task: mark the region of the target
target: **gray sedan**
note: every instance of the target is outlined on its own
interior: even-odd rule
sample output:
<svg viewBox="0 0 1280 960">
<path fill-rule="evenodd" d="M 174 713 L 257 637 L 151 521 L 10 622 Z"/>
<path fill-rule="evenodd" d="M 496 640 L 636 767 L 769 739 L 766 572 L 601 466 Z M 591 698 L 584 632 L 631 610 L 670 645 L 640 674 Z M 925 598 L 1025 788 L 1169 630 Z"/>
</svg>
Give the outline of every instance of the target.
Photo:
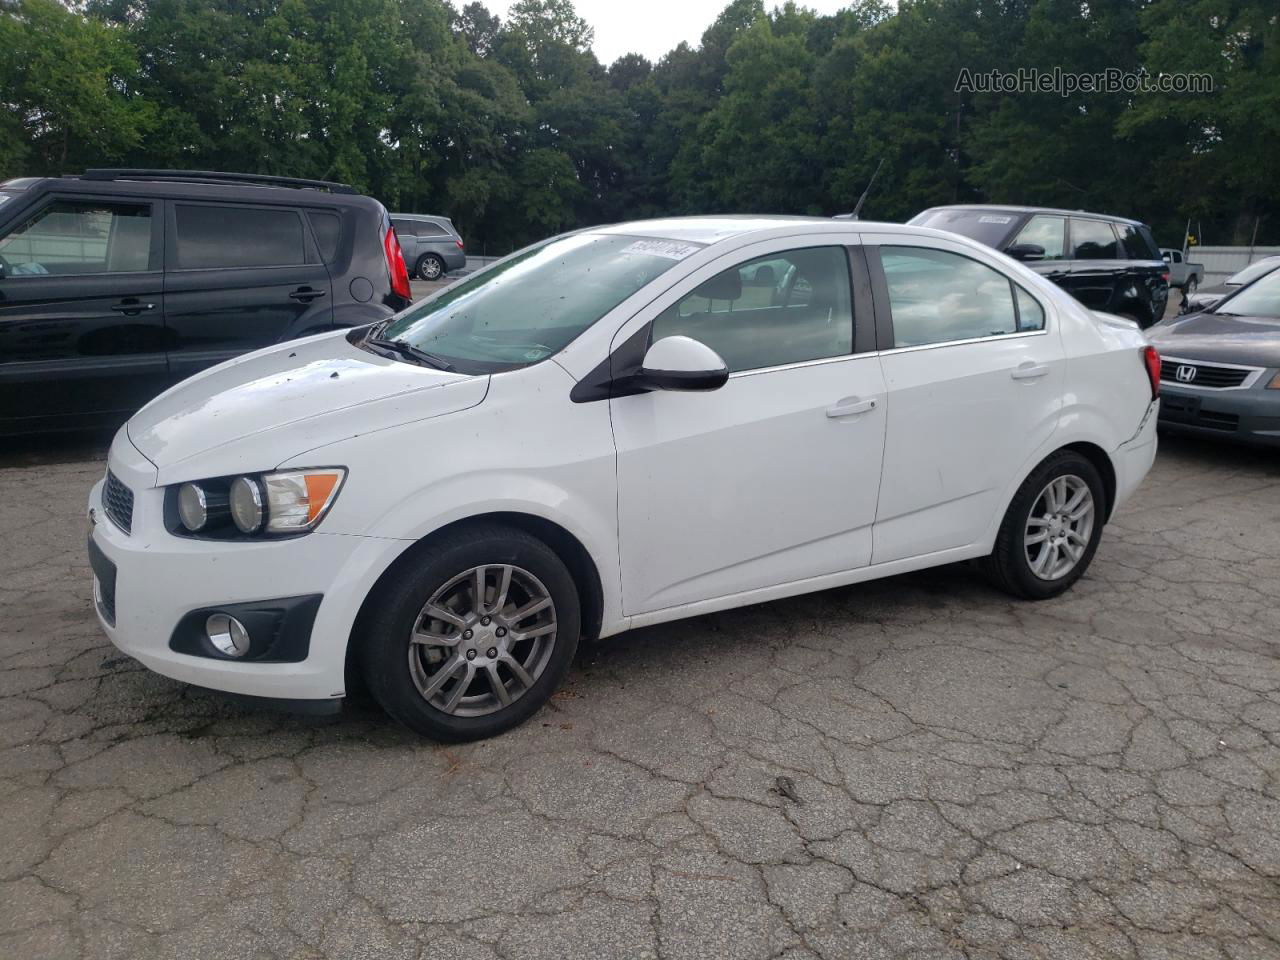
<svg viewBox="0 0 1280 960">
<path fill-rule="evenodd" d="M 417 279 L 432 281 L 440 279 L 444 274 L 465 266 L 466 260 L 463 240 L 449 218 L 436 215 L 392 213 L 391 217 L 409 273 Z"/>
<path fill-rule="evenodd" d="M 1210 310 L 1168 319 L 1151 327 L 1146 333 L 1162 357 L 1160 424 L 1170 428 L 1280 447 L 1280 270 L 1276 270 L 1242 288 Z"/>
<path fill-rule="evenodd" d="M 1280 268 L 1280 256 L 1272 256 L 1254 262 L 1230 277 L 1222 283 L 1189 292 L 1184 296 L 1179 312 L 1185 314 L 1209 309 L 1224 298 L 1242 287 Z"/>
</svg>

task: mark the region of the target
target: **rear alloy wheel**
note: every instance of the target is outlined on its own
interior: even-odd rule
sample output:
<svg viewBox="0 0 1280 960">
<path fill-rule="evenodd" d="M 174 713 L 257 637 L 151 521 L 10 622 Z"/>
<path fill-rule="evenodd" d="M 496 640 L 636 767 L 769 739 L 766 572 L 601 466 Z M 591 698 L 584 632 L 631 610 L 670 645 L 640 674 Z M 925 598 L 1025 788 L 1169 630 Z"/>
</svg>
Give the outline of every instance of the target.
<svg viewBox="0 0 1280 960">
<path fill-rule="evenodd" d="M 435 254 L 425 254 L 419 259 L 416 269 L 417 278 L 424 281 L 437 281 L 445 274 L 445 265 L 443 260 Z"/>
<path fill-rule="evenodd" d="M 468 740 L 491 736 L 523 722 L 544 704 L 566 675 L 577 647 L 580 620 L 579 599 L 572 577 L 553 550 L 523 531 L 488 525 L 462 528 L 432 543 L 414 565 L 395 575 L 371 599 L 367 619 L 358 638 L 366 682 L 385 711 L 419 733 L 441 740 Z"/>
<path fill-rule="evenodd" d="M 981 562 L 996 586 L 1025 599 L 1047 599 L 1067 591 L 1086 571 L 1098 546 L 1105 515 L 1105 493 L 1098 471 L 1086 457 L 1066 449 L 1053 454 L 1032 471 L 1013 498 L 1000 527 L 993 553 Z"/>
</svg>

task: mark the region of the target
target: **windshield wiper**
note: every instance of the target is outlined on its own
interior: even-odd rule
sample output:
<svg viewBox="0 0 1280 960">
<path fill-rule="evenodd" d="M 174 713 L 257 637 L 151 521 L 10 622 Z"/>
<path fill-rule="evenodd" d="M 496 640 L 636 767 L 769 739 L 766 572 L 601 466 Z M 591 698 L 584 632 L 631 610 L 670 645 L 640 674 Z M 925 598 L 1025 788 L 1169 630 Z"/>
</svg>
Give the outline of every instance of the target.
<svg viewBox="0 0 1280 960">
<path fill-rule="evenodd" d="M 436 368 L 448 372 L 456 372 L 454 366 L 442 357 L 421 349 L 403 340 L 385 339 L 374 336 L 370 336 L 365 339 L 366 344 L 395 352 L 401 356 Z"/>
</svg>

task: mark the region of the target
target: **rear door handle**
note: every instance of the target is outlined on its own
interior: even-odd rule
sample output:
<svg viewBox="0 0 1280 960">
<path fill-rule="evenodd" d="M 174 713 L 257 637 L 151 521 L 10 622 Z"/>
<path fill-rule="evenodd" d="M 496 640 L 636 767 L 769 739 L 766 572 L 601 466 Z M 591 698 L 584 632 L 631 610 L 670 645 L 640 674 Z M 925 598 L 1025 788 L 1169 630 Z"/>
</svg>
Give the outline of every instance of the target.
<svg viewBox="0 0 1280 960">
<path fill-rule="evenodd" d="M 296 300 L 304 302 L 308 302 L 325 296 L 327 292 L 307 287 L 303 287 L 289 293 L 289 297 Z"/>
<path fill-rule="evenodd" d="M 857 415 L 868 412 L 876 408 L 877 404 L 875 399 L 862 400 L 856 397 L 842 399 L 834 405 L 826 409 L 826 417 L 831 418 L 838 418 Z"/>
<path fill-rule="evenodd" d="M 154 310 L 156 304 L 148 302 L 146 303 L 140 301 L 135 298 L 128 298 L 110 306 L 111 310 L 129 315 L 135 315 L 142 312 Z"/>
<path fill-rule="evenodd" d="M 1017 366 L 1011 373 L 1012 378 L 1018 380 L 1028 380 L 1037 379 L 1046 375 L 1050 372 L 1050 367 L 1046 364 L 1038 364 L 1028 361 Z"/>
</svg>

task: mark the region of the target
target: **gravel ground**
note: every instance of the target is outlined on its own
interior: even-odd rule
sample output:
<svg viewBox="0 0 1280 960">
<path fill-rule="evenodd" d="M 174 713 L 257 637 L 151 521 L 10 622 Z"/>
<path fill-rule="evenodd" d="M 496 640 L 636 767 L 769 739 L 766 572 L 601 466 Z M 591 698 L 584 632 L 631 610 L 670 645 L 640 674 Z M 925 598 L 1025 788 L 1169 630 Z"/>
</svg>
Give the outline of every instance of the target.
<svg viewBox="0 0 1280 960">
<path fill-rule="evenodd" d="M 92 616 L 82 514 L 87 487 L 102 473 L 100 438 L 10 446 L 0 469 L 0 958 L 441 958 L 977 958 L 1271 958 L 1280 956 L 1280 465 L 1277 455 L 1168 439 L 1146 485 L 1108 528 L 1090 575 L 1064 598 L 1036 605 L 1014 602 L 953 567 L 633 632 L 586 648 L 563 691 L 525 727 L 488 743 L 446 747 L 417 739 L 364 703 L 326 721 L 253 711 L 146 672 L 105 643 Z"/>
</svg>

